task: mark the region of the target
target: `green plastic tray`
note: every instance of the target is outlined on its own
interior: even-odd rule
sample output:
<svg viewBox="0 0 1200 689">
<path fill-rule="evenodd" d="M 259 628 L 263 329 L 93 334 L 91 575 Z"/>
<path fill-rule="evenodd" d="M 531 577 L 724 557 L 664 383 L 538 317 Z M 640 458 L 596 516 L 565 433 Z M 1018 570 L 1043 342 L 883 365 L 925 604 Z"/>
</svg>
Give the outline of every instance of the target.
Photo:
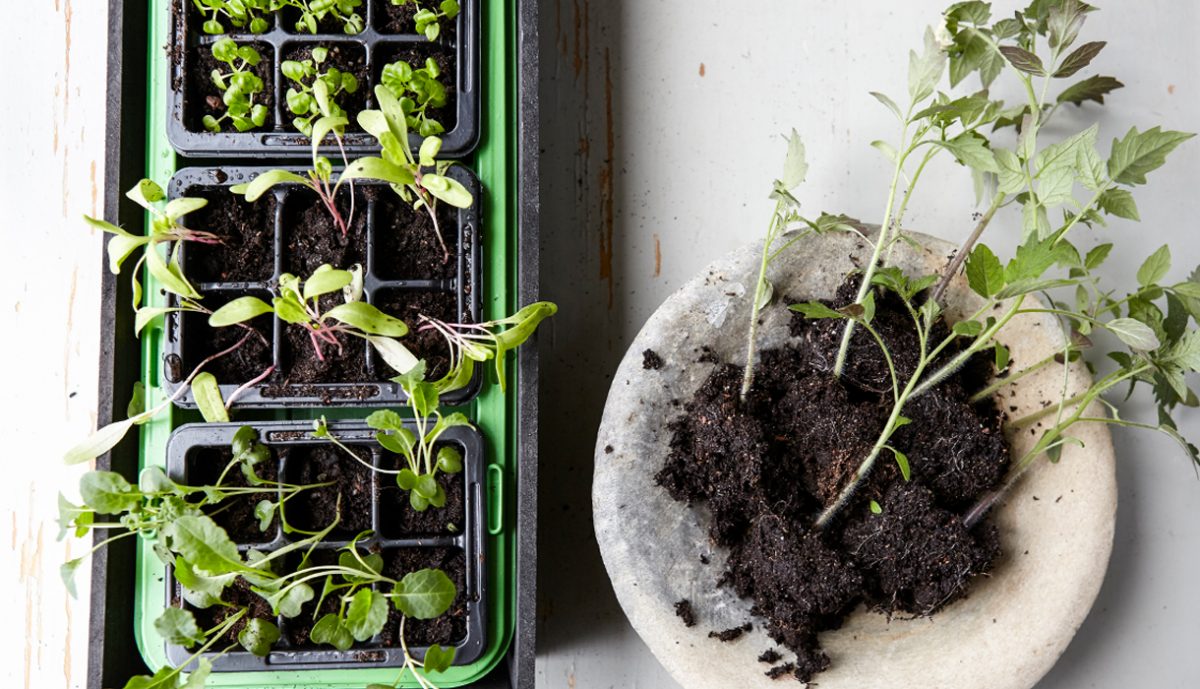
<svg viewBox="0 0 1200 689">
<path fill-rule="evenodd" d="M 516 236 L 516 203 L 509 195 L 515 187 L 515 0 L 495 0 L 482 3 L 482 133 L 475 155 L 462 162 L 476 171 L 483 185 L 484 319 L 503 317 L 515 310 Z M 440 687 L 465 686 L 483 677 L 501 661 L 511 641 L 514 621 L 515 590 L 514 513 L 504 493 L 514 485 L 516 448 L 516 366 L 509 366 L 506 373 L 510 395 L 501 394 L 498 384 L 489 383 L 475 400 L 461 409 L 475 422 L 487 442 L 488 475 L 500 480 L 488 480 L 487 571 L 488 584 L 487 647 L 481 658 L 468 665 L 456 666 L 436 678 Z M 193 163 L 177 156 L 166 137 L 167 54 L 170 0 L 151 0 L 148 32 L 148 116 L 146 176 L 165 184 L 178 168 Z M 400 670 L 376 667 L 360 669 L 214 673 L 208 681 L 208 687 L 255 688 L 360 689 L 370 683 L 393 684 Z M 166 605 L 165 568 L 144 544 L 139 544 L 134 606 L 135 640 L 151 672 L 167 663 L 164 642 L 152 625 Z M 175 408 L 140 428 L 141 466 L 165 465 L 165 445 L 174 427 L 201 420 L 196 413 Z M 163 336 L 162 324 L 148 326 L 142 337 L 142 377 L 149 405 L 165 399 L 159 385 L 160 344 Z M 324 413 L 331 418 L 363 418 L 369 410 L 343 409 L 235 413 L 234 421 L 305 419 Z M 166 305 L 151 275 L 142 276 L 149 306 Z M 407 674 L 399 686 L 418 686 Z"/>
</svg>

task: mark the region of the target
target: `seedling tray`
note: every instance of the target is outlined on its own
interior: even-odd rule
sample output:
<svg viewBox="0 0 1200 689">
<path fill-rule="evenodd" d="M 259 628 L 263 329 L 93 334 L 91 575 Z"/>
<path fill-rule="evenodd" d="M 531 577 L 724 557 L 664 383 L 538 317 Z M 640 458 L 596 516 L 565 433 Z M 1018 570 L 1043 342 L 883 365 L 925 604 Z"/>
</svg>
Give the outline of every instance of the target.
<svg viewBox="0 0 1200 689">
<path fill-rule="evenodd" d="M 321 44 L 338 50 L 341 59 L 355 63 L 360 77 L 359 90 L 348 99 L 346 109 L 352 123 L 345 136 L 346 151 L 355 155 L 379 149 L 373 138 L 357 129 L 354 119 L 357 109 L 374 107 L 371 86 L 377 83 L 384 67 L 402 55 L 412 55 L 408 62 L 418 68 L 427 55 L 453 62 L 453 69 L 441 78 L 453 100 L 439 119 L 444 127 L 442 157 L 463 158 L 475 148 L 480 136 L 480 13 L 479 0 L 461 0 L 461 12 L 452 23 L 443 22 L 443 36 L 431 43 L 423 35 L 386 32 L 385 0 L 367 0 L 364 4 L 366 27 L 360 34 L 328 33 L 299 33 L 285 16 L 277 15 L 269 32 L 257 34 L 227 26 L 228 34 L 208 35 L 200 29 L 201 19 L 191 0 L 172 0 L 170 44 L 182 48 L 170 51 L 170 86 L 168 100 L 167 134 L 173 147 L 183 155 L 235 157 L 308 157 L 311 149 L 310 140 L 294 128 L 285 95 L 291 82 L 281 73 L 282 61 L 296 58 L 297 51 Z M 213 43 L 225 37 L 256 47 L 263 60 L 255 71 L 263 78 L 271 99 L 267 122 L 261 127 L 247 132 L 223 131 L 219 133 L 207 132 L 201 123 L 202 115 L 200 83 L 210 80 L 208 71 L 200 66 L 201 56 L 207 54 Z M 321 147 L 328 156 L 339 152 L 335 144 Z M 415 147 L 420 143 L 415 134 L 410 137 Z"/>
<path fill-rule="evenodd" d="M 452 252 L 450 264 L 418 267 L 427 278 L 405 277 L 406 270 L 396 268 L 402 252 L 395 229 L 384 227 L 392 216 L 416 213 L 384 184 L 355 183 L 356 219 L 351 222 L 362 245 L 349 244 L 347 261 L 362 263 L 365 300 L 409 322 L 410 334 L 401 339 L 420 358 L 445 350 L 440 336 L 417 339 L 417 312 L 455 322 L 480 322 L 483 262 L 480 223 L 483 195 L 478 178 L 464 165 L 453 165 L 447 174 L 467 187 L 477 201 L 468 209 L 455 209 L 439 203 L 439 208 L 451 211 L 456 224 L 442 228 Z M 187 168 L 174 175 L 167 192 L 171 198 L 199 195 L 270 225 L 271 244 L 259 250 L 269 255 L 253 276 L 235 274 L 246 267 L 230 265 L 207 247 L 184 245 L 181 256 L 186 274 L 200 276 L 196 287 L 204 296 L 211 309 L 239 296 L 252 295 L 270 302 L 271 291 L 285 271 L 306 279 L 318 262 L 299 248 L 290 248 L 317 232 L 341 237 L 334 227 L 315 229 L 301 221 L 298 209 L 320 204 L 313 193 L 298 185 L 279 185 L 252 206 L 227 191 L 230 186 L 249 181 L 268 168 L 226 167 L 209 169 Z M 399 385 L 389 380 L 398 374 L 382 362 L 363 339 L 343 337 L 346 356 L 359 360 L 367 379 L 339 382 L 297 381 L 289 373 L 296 356 L 312 352 L 299 326 L 291 326 L 274 317 L 272 327 L 262 327 L 271 320 L 265 316 L 254 321 L 272 343 L 269 353 L 264 350 L 261 371 L 273 363 L 275 371 L 267 380 L 244 391 L 235 402 L 241 408 L 283 408 L 325 406 L 397 406 L 407 399 Z M 220 349 L 202 313 L 170 313 L 162 349 L 161 381 L 168 394 L 173 394 L 192 369 L 207 356 Z M 462 404 L 476 397 L 482 380 L 479 369 L 467 387 L 444 395 L 444 404 Z M 216 369 L 225 398 L 254 375 L 235 381 Z M 181 407 L 196 408 L 190 389 L 176 401 Z M 231 277 L 254 277 L 249 280 L 219 279 L 222 273 Z M 209 264 L 224 266 L 223 270 L 200 268 Z M 407 305 L 406 313 L 397 313 L 395 305 Z M 224 216 L 225 211 L 214 210 L 213 215 Z M 342 198 L 352 193 L 344 186 Z M 224 365 L 219 359 L 210 368 Z M 352 265 L 333 265 L 348 270 Z"/>
<path fill-rule="evenodd" d="M 472 429 L 457 426 L 446 431 L 439 444 L 455 445 L 463 457 L 463 474 L 447 478 L 461 482 L 464 512 L 453 533 L 406 533 L 398 514 L 411 510 L 390 475 L 372 473 L 370 526 L 374 536 L 358 541 L 360 552 L 379 552 L 385 557 L 385 571 L 402 550 L 435 556 L 432 566 L 451 561 L 461 561 L 465 572 L 453 610 L 463 609 L 463 637 L 440 640 L 441 645 L 457 647 L 456 664 L 469 664 L 479 658 L 485 648 L 488 583 L 481 573 L 486 557 L 485 525 L 486 489 L 484 443 L 481 435 Z M 310 610 L 295 618 L 274 619 L 283 633 L 273 652 L 263 659 L 241 650 L 212 658 L 215 671 L 248 671 L 285 667 L 291 669 L 358 669 L 365 664 L 381 667 L 402 667 L 405 659 L 398 642 L 386 643 L 386 633 L 345 651 L 299 643 L 303 625 L 312 623 Z M 214 468 L 219 472 L 227 460 L 221 452 L 227 449 L 241 424 L 188 424 L 176 429 L 167 445 L 168 475 L 188 486 L 203 482 Z M 328 441 L 311 437 L 311 424 L 291 422 L 253 423 L 260 441 L 272 450 L 273 467 L 284 482 L 299 473 L 315 449 L 341 453 Z M 373 431 L 360 423 L 332 423 L 329 431 L 377 467 L 395 468 L 395 460 L 374 441 Z M 277 518 L 275 527 L 256 540 L 237 543 L 242 553 L 252 548 L 267 553 L 295 540 L 282 531 Z M 313 557 L 334 553 L 350 540 L 330 538 L 318 545 Z M 192 654 L 182 647 L 166 644 L 168 659 L 176 665 L 186 662 Z M 167 605 L 181 605 L 173 577 L 167 580 Z M 340 453 L 337 461 L 349 468 L 358 467 L 354 460 Z M 409 644 L 415 657 L 422 658 L 427 645 Z M 446 520 L 459 519 L 447 513 Z"/>
</svg>

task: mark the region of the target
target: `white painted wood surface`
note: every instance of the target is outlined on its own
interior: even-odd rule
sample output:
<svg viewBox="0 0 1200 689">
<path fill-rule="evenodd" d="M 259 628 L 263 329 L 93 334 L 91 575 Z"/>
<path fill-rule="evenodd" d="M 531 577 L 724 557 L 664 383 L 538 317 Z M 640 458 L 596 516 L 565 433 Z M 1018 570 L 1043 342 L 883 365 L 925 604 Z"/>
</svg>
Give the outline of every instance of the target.
<svg viewBox="0 0 1200 689">
<path fill-rule="evenodd" d="M 870 90 L 904 91 L 908 50 L 951 0 L 764 0 L 750 3 L 708 0 L 544 0 L 542 4 L 543 294 L 561 305 L 544 343 L 541 469 L 539 687 L 672 689 L 674 684 L 630 628 L 612 595 L 592 534 L 590 491 L 592 446 L 611 375 L 631 338 L 658 304 L 708 262 L 761 234 L 771 209 L 765 198 L 785 152 L 780 135 L 795 127 L 805 139 L 811 168 L 798 195 L 809 211 L 844 212 L 879 223 L 890 169 L 868 142 L 897 135 L 891 116 L 866 93 Z M 1171 441 L 1151 434 L 1116 431 L 1120 502 L 1113 561 L 1097 604 L 1065 655 L 1038 689 L 1154 687 L 1158 689 L 1195 689 L 1200 677 L 1200 590 L 1194 579 L 1200 560 L 1200 481 Z M 1102 148 L 1131 125 L 1200 130 L 1200 2 L 1094 0 L 1102 9 L 1089 20 L 1085 39 L 1110 41 L 1095 65 L 1126 83 L 1103 110 L 1089 108 L 1083 116 L 1100 118 Z M 1170 278 L 1182 278 L 1200 262 L 1199 141 L 1192 141 L 1135 193 L 1143 223 L 1114 223 L 1109 231 L 1121 245 L 1106 273 L 1128 281 L 1144 256 L 1169 241 L 1176 259 Z M 909 215 L 909 226 L 958 242 L 972 227 L 971 181 L 951 162 L 928 169 Z M 1008 250 L 1018 220 L 1009 214 L 994 221 L 987 243 Z M 1200 415 L 1193 409 L 1183 413 L 1183 427 L 1200 436 Z M 1080 128 L 1080 113 L 1069 107 L 1061 123 Z M 1126 406 L 1128 415 L 1148 412 L 1145 400 Z M 996 7 L 1007 14 L 1018 2 L 996 0 Z"/>
<path fill-rule="evenodd" d="M 0 64 L 5 65 L 5 95 L 0 103 L 4 126 L 0 146 L 4 163 L 0 176 L 0 235 L 4 240 L 0 328 L 4 393 L 0 408 L 6 426 L 5 475 L 0 481 L 0 519 L 9 535 L 0 555 L 0 587 L 4 620 L 0 634 L 0 686 L 44 689 L 83 686 L 86 666 L 88 611 L 87 584 L 81 579 L 79 600 L 70 599 L 59 580 L 58 565 L 85 550 L 82 542 L 56 541 L 56 495 L 62 486 L 73 487 L 82 468 L 62 466 L 61 453 L 90 431 L 95 419 L 99 321 L 100 237 L 79 220 L 82 213 L 101 214 L 103 195 L 107 26 L 106 3 L 96 0 L 35 0 L 4 3 L 5 40 L 0 44 Z"/>
</svg>

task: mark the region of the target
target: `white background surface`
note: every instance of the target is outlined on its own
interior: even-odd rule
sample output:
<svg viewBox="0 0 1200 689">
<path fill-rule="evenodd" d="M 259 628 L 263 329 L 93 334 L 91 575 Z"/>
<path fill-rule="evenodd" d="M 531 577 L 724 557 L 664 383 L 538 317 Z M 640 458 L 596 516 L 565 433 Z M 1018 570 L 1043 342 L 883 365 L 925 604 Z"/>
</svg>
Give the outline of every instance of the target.
<svg viewBox="0 0 1200 689">
<path fill-rule="evenodd" d="M 801 196 L 811 210 L 842 211 L 877 222 L 888 170 L 866 142 L 895 135 L 889 115 L 865 93 L 870 90 L 902 91 L 907 51 L 942 8 L 942 2 L 794 1 L 735 3 L 706 0 L 547 0 L 543 1 L 544 293 L 564 307 L 545 340 L 539 686 L 575 689 L 675 686 L 629 628 L 615 602 L 591 535 L 590 492 L 592 444 L 610 373 L 638 327 L 665 296 L 710 260 L 759 233 L 769 210 L 763 198 L 783 153 L 778 135 L 794 126 L 806 137 L 812 169 Z M 77 219 L 81 213 L 98 213 L 103 187 L 105 4 L 97 0 L 7 2 L 0 60 L 6 67 L 0 182 L 0 235 L 4 240 L 0 321 L 6 473 L 0 484 L 0 524 L 10 532 L 0 557 L 5 622 L 0 628 L 0 687 L 81 687 L 86 660 L 86 586 L 79 601 L 69 601 L 57 579 L 58 564 L 81 551 L 80 544 L 55 542 L 54 495 L 80 472 L 62 467 L 57 458 L 94 422 L 100 239 Z M 1200 484 L 1170 442 L 1153 435 L 1116 432 L 1121 500 L 1113 562 L 1095 610 L 1042 688 L 1195 687 L 1200 681 L 1200 588 L 1194 583 L 1200 540 Z M 1134 124 L 1200 130 L 1200 2 L 1110 1 L 1090 20 L 1086 35 L 1111 41 L 1095 65 L 1127 83 L 1100 116 L 1103 142 Z M 1177 258 L 1172 278 L 1182 278 L 1200 259 L 1200 143 L 1192 141 L 1136 195 L 1144 222 L 1114 224 L 1109 232 L 1126 247 L 1109 269 L 1114 277 L 1129 276 L 1143 256 L 1168 240 Z M 933 169 L 910 213 L 909 225 L 957 241 L 970 230 L 970 185 L 953 164 Z M 989 240 L 1015 228 L 1015 219 L 1004 217 Z M 1185 428 L 1200 436 L 1200 415 L 1185 415 Z"/>
<path fill-rule="evenodd" d="M 866 93 L 871 89 L 904 95 L 908 52 L 948 2 L 927 0 L 886 3 L 866 0 L 719 2 L 712 0 L 558 0 L 543 2 L 543 292 L 562 307 L 545 342 L 541 506 L 539 686 L 590 689 L 633 687 L 668 689 L 675 686 L 628 625 L 611 592 L 591 531 L 590 482 L 594 438 L 610 375 L 629 341 L 654 308 L 680 284 L 716 257 L 760 234 L 771 209 L 764 197 L 783 160 L 782 134 L 795 127 L 807 142 L 810 172 L 798 195 L 809 212 L 842 212 L 879 223 L 891 167 L 867 143 L 897 136 L 893 117 Z M 1171 441 L 1158 436 L 1117 430 L 1115 434 L 1121 499 L 1113 561 L 1096 607 L 1060 662 L 1038 687 L 1042 689 L 1147 687 L 1189 689 L 1200 686 L 1200 590 L 1194 582 L 1200 548 L 1200 481 Z M 1200 130 L 1200 2 L 1106 1 L 1087 23 L 1082 40 L 1109 40 L 1094 69 L 1125 82 L 1104 108 L 1066 109 L 1056 128 L 1075 131 L 1098 119 L 1102 152 L 1131 125 Z M 1105 271 L 1115 279 L 1127 279 L 1146 255 L 1168 241 L 1176 257 L 1171 279 L 1183 279 L 1200 261 L 1200 141 L 1191 141 L 1135 192 L 1143 222 L 1114 222 L 1102 236 L 1119 244 Z M 950 161 L 927 170 L 905 224 L 959 242 L 972 228 L 973 197 L 969 176 Z M 998 217 L 985 240 L 1007 250 L 1020 220 L 1011 212 Z M 1182 426 L 1200 437 L 1200 415 L 1189 409 Z M 1090 247 L 1102 237 L 1079 234 L 1077 243 Z M 1000 95 L 1020 98 L 1009 81 Z M 997 2 L 1007 14 L 1017 3 Z"/>
</svg>

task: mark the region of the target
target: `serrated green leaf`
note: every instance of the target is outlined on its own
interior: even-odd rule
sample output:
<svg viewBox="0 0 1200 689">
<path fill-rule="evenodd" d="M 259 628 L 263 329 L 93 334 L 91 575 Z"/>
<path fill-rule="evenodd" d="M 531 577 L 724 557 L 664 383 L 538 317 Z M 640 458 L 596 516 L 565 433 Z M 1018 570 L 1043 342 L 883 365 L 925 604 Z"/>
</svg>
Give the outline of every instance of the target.
<svg viewBox="0 0 1200 689">
<path fill-rule="evenodd" d="M 952 153 L 958 162 L 970 168 L 986 172 L 997 173 L 1001 171 L 993 153 L 987 146 L 987 139 L 974 132 L 965 132 L 952 139 L 938 144 Z"/>
<path fill-rule="evenodd" d="M 780 181 L 785 189 L 790 190 L 794 189 L 804 181 L 808 168 L 805 153 L 805 147 L 798 133 L 793 129 L 788 139 L 788 147 L 785 159 L 783 174 Z"/>
<path fill-rule="evenodd" d="M 1146 287 L 1158 283 L 1169 271 L 1171 263 L 1171 257 L 1169 247 L 1164 244 L 1144 261 L 1137 273 L 1137 278 L 1140 285 Z"/>
<path fill-rule="evenodd" d="M 1160 127 L 1156 126 L 1143 132 L 1138 132 L 1136 127 L 1131 127 L 1124 138 L 1120 140 L 1114 139 L 1112 149 L 1108 163 L 1108 174 L 1113 181 L 1129 185 L 1146 184 L 1146 174 L 1163 165 L 1166 160 L 1166 156 L 1180 144 L 1194 136 L 1194 134 L 1175 131 L 1163 131 Z"/>
<path fill-rule="evenodd" d="M 1052 76 L 1058 78 L 1064 78 L 1072 76 L 1090 63 L 1107 44 L 1103 41 L 1096 41 L 1083 44 L 1064 58 Z"/>
<path fill-rule="evenodd" d="M 847 318 L 847 315 L 831 308 L 819 302 L 813 301 L 791 305 L 788 309 L 803 314 L 806 318 L 815 319 L 842 319 Z"/>
<path fill-rule="evenodd" d="M 1020 71 L 1037 76 L 1045 76 L 1045 70 L 1042 61 L 1037 55 L 1017 46 L 1000 46 L 999 50 L 1013 67 Z"/>
<path fill-rule="evenodd" d="M 939 82 L 946 66 L 947 56 L 938 43 L 932 29 L 927 26 L 924 36 L 923 52 L 919 54 L 914 51 L 909 52 L 909 62 L 908 86 L 911 102 L 916 103 L 923 101 L 931 95 Z"/>
<path fill-rule="evenodd" d="M 987 245 L 978 244 L 968 257 L 966 263 L 966 274 L 969 286 L 978 294 L 984 297 L 992 297 L 1004 287 L 1005 279 L 1004 267 Z"/>
<path fill-rule="evenodd" d="M 1071 85 L 1057 96 L 1057 104 L 1072 103 L 1079 107 L 1088 100 L 1103 104 L 1106 95 L 1111 92 L 1124 86 L 1121 82 L 1112 77 L 1095 75 Z"/>
<path fill-rule="evenodd" d="M 1007 149 L 998 149 L 993 152 L 997 166 L 998 184 L 998 191 L 1005 194 L 1014 194 L 1025 189 L 1027 182 L 1025 171 L 1016 153 Z"/>
<path fill-rule="evenodd" d="M 168 539 L 171 549 L 195 566 L 211 574 L 222 574 L 244 570 L 245 566 L 236 546 L 225 531 L 208 516 L 184 516 L 167 525 L 162 534 Z"/>
<path fill-rule="evenodd" d="M 1135 202 L 1131 192 L 1122 188 L 1114 187 L 1106 190 L 1101 194 L 1097 202 L 1099 207 L 1109 214 L 1119 217 L 1136 221 L 1140 221 L 1140 216 Z"/>
</svg>

